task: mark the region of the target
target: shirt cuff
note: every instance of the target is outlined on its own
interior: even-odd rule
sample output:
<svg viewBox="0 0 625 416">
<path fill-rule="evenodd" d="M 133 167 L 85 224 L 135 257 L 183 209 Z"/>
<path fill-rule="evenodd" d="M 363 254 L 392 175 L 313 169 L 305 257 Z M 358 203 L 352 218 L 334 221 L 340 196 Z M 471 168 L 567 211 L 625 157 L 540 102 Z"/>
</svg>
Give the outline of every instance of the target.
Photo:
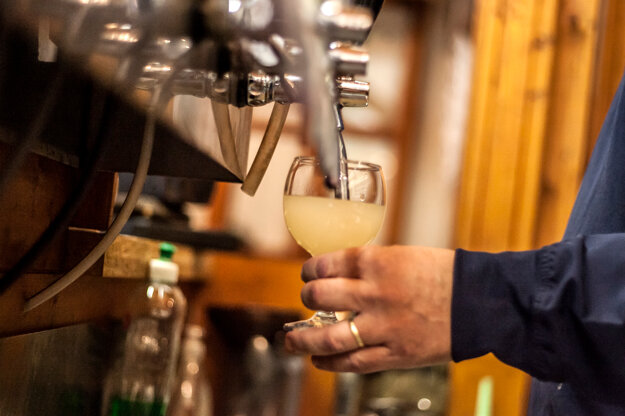
<svg viewBox="0 0 625 416">
<path fill-rule="evenodd" d="M 533 296 L 540 269 L 545 267 L 539 251 L 506 252 L 496 253 L 474 252 L 458 249 L 455 258 L 452 300 L 452 358 L 456 362 L 492 353 L 502 361 L 520 368 L 526 367 L 532 357 L 528 356 L 533 334 L 531 315 Z"/>
</svg>

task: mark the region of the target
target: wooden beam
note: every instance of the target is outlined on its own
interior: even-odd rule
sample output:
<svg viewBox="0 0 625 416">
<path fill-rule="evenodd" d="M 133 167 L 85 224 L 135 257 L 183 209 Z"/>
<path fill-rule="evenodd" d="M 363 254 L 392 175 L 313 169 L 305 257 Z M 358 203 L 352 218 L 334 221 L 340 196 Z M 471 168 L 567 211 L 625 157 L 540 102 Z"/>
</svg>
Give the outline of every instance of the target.
<svg viewBox="0 0 625 416">
<path fill-rule="evenodd" d="M 108 278 L 141 279 L 147 279 L 149 260 L 159 257 L 161 241 L 126 235 L 119 235 L 107 250 L 103 259 L 102 276 Z M 180 280 L 202 280 L 210 273 L 212 262 L 212 252 L 198 253 L 192 248 L 181 244 L 175 244 L 176 251 L 172 259 L 179 266 Z"/>
</svg>

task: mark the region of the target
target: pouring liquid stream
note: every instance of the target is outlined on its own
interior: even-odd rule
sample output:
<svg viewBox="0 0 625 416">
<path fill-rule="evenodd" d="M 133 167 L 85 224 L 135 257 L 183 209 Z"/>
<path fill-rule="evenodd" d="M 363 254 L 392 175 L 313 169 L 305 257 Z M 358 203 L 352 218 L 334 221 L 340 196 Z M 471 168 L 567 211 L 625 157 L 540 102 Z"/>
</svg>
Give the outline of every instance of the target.
<svg viewBox="0 0 625 416">
<path fill-rule="evenodd" d="M 339 121 L 337 127 L 337 136 L 339 151 L 339 182 L 335 192 L 337 199 L 350 200 L 349 190 L 348 169 L 346 148 L 342 132 L 343 130 L 343 126 L 341 114 L 339 108 L 337 108 L 337 117 Z"/>
<path fill-rule="evenodd" d="M 342 133 L 344 128 L 340 106 L 336 106 L 335 108 L 337 119 L 337 136 L 339 151 L 339 180 L 338 185 L 335 189 L 335 195 L 337 199 L 348 201 L 350 200 L 349 189 L 349 180 L 346 148 L 343 135 Z M 334 311 L 317 311 L 316 314 L 321 320 L 331 324 L 338 322 L 338 317 Z"/>
</svg>

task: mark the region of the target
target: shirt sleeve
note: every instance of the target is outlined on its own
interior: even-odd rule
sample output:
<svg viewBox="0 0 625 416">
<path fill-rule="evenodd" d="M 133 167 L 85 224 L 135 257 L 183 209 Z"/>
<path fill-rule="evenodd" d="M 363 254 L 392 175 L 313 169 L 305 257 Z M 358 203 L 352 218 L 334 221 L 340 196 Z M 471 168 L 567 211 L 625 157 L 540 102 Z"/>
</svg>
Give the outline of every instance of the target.
<svg viewBox="0 0 625 416">
<path fill-rule="evenodd" d="M 533 251 L 492 253 L 457 250 L 455 262 L 452 308 L 452 358 L 456 361 L 477 357 L 490 352 L 506 363 L 545 381 L 566 382 L 580 392 L 611 401 L 625 402 L 623 391 L 625 384 L 625 234 L 602 234 L 577 237 Z"/>
</svg>

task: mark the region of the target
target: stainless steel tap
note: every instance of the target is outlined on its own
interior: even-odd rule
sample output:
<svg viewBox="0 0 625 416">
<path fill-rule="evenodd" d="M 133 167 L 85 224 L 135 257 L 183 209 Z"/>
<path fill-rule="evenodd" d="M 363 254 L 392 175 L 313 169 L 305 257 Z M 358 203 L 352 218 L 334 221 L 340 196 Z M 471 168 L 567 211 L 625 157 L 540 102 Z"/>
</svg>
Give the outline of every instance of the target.
<svg viewBox="0 0 625 416">
<path fill-rule="evenodd" d="M 315 148 L 332 183 L 337 184 L 339 160 L 335 107 L 365 107 L 368 103 L 369 85 L 354 78 L 365 73 L 369 57 L 361 45 L 367 37 L 383 0 L 0 0 L 0 7 L 9 10 L 4 14 L 26 21 L 46 20 L 55 31 L 51 38 L 63 53 L 72 57 L 72 62 L 92 67 L 94 56 L 112 58 L 114 65 L 111 81 L 121 93 L 132 94 L 134 89 L 152 89 L 159 85 L 165 86 L 165 98 L 180 94 L 207 97 L 219 103 L 240 107 L 255 107 L 272 103 L 287 104 L 296 102 L 305 103 L 306 137 Z"/>
</svg>

